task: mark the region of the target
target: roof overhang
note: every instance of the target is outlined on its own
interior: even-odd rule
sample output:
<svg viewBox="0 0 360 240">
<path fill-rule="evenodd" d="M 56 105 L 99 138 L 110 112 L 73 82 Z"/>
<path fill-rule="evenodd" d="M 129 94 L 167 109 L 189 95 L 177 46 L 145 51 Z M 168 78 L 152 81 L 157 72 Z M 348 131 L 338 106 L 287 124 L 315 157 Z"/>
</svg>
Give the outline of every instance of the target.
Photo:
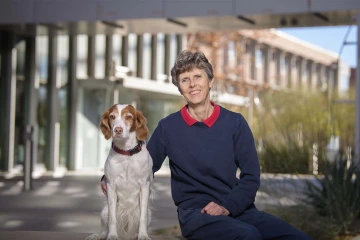
<svg viewBox="0 0 360 240">
<path fill-rule="evenodd" d="M 318 26 L 350 25 L 355 23 L 354 18 L 360 11 L 360 1 L 356 0 L 330 1 L 317 0 L 301 1 L 267 0 L 255 0 L 249 1 L 237 0 L 224 0 L 220 1 L 206 0 L 185 1 L 163 0 L 151 0 L 151 4 L 147 1 L 119 0 L 115 1 L 105 0 L 90 0 L 86 1 L 80 0 L 2 0 L 0 4 L 0 29 L 11 29 L 21 33 L 38 34 L 46 34 L 50 31 L 54 31 L 60 34 L 92 34 L 101 33 L 105 34 L 114 33 L 156 33 L 160 32 L 169 33 L 184 33 L 204 31 L 222 31 L 238 29 L 255 29 L 293 27 Z M 34 25 L 39 26 L 34 29 Z"/>
</svg>

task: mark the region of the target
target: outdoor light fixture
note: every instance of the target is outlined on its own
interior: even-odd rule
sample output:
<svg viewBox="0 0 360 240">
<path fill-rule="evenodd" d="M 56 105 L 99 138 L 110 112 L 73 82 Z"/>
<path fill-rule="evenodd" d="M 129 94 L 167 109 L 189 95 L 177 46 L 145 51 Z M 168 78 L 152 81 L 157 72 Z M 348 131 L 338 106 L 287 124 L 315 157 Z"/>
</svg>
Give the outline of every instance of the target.
<svg viewBox="0 0 360 240">
<path fill-rule="evenodd" d="M 63 31 L 65 30 L 64 27 L 60 26 L 56 24 L 38 24 L 48 28 L 52 30 L 59 31 Z"/>
<path fill-rule="evenodd" d="M 241 15 L 238 15 L 237 17 L 238 19 L 243 21 L 249 24 L 254 25 L 257 23 L 253 20 L 248 18 Z"/>
<path fill-rule="evenodd" d="M 109 27 L 118 28 L 124 28 L 124 26 L 113 22 L 103 21 L 102 22 L 103 24 L 109 26 Z"/>
<path fill-rule="evenodd" d="M 166 20 L 171 23 L 184 27 L 185 27 L 189 26 L 185 23 L 171 18 L 167 18 Z"/>
<path fill-rule="evenodd" d="M 298 25 L 298 19 L 296 18 L 292 18 L 291 20 L 291 24 L 294 26 Z"/>
<path fill-rule="evenodd" d="M 287 24 L 287 20 L 285 18 L 281 18 L 280 21 L 280 25 L 282 26 L 286 26 Z"/>
<path fill-rule="evenodd" d="M 313 15 L 318 18 L 326 22 L 329 22 L 329 18 L 323 14 L 318 12 L 314 12 Z"/>
</svg>

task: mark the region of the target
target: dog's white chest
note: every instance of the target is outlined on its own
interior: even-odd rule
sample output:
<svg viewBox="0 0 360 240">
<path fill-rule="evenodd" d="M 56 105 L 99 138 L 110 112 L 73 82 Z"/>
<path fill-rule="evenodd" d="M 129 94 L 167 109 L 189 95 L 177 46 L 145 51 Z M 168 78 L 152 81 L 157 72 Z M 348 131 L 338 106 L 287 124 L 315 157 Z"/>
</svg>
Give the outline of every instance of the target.
<svg viewBox="0 0 360 240">
<path fill-rule="evenodd" d="M 122 155 L 118 154 L 110 154 L 105 164 L 105 173 L 109 181 L 114 183 L 115 185 L 124 187 L 124 182 L 133 181 L 140 181 L 143 179 L 148 180 L 152 173 L 152 162 L 151 158 L 146 149 L 136 154 L 131 156 Z"/>
</svg>

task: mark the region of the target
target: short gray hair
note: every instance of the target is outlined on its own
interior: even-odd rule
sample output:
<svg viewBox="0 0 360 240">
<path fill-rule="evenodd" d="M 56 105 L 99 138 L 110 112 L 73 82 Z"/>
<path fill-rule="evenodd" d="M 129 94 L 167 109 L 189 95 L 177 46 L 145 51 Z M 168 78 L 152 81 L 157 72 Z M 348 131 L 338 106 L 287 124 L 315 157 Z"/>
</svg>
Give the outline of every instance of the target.
<svg viewBox="0 0 360 240">
<path fill-rule="evenodd" d="M 172 83 L 179 88 L 179 75 L 183 73 L 191 70 L 194 68 L 196 68 L 204 70 L 208 77 L 209 81 L 213 79 L 214 78 L 212 66 L 206 57 L 203 52 L 199 51 L 194 52 L 194 53 L 187 50 L 183 50 L 178 56 L 172 69 L 171 68 Z"/>
</svg>

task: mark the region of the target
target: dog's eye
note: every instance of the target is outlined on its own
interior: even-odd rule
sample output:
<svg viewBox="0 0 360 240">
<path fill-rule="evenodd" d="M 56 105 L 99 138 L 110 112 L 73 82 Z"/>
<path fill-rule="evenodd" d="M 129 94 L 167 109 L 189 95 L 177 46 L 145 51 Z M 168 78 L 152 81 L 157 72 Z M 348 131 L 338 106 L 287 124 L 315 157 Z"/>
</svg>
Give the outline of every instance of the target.
<svg viewBox="0 0 360 240">
<path fill-rule="evenodd" d="M 124 118 L 127 120 L 131 120 L 132 118 L 132 116 L 130 115 L 128 115 Z"/>
<path fill-rule="evenodd" d="M 115 119 L 115 115 L 110 115 L 110 119 Z"/>
</svg>

